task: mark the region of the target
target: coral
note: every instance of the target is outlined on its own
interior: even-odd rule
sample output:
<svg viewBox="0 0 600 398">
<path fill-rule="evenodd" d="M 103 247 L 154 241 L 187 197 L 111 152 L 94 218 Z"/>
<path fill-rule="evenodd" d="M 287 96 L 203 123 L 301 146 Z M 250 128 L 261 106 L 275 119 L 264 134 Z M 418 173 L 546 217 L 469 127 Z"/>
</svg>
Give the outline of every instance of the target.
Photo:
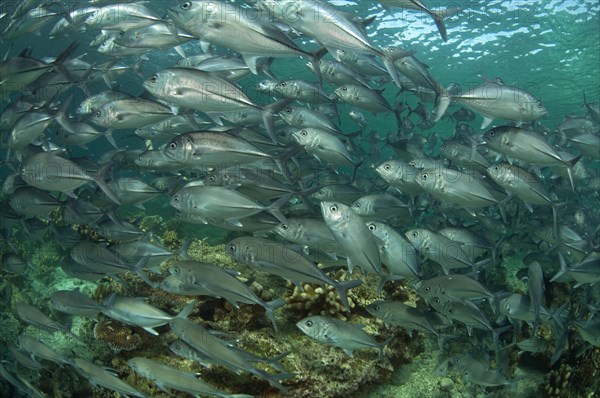
<svg viewBox="0 0 600 398">
<path fill-rule="evenodd" d="M 169 249 L 170 250 L 175 250 L 181 247 L 181 246 L 183 242 L 178 237 L 178 233 L 174 230 L 166 230 L 162 235 L 162 241 L 165 247 Z"/>
<path fill-rule="evenodd" d="M 592 347 L 577 361 L 577 365 L 573 369 L 572 379 L 571 383 L 576 391 L 583 397 L 596 397 L 600 391 L 600 378 L 598 377 L 600 372 L 600 348 L 596 347 Z"/>
<path fill-rule="evenodd" d="M 546 375 L 543 389 L 546 397 L 551 398 L 571 398 L 572 382 L 571 377 L 573 373 L 573 370 L 570 365 L 562 364 L 559 369 L 552 370 Z"/>
<path fill-rule="evenodd" d="M 114 353 L 118 353 L 122 351 L 130 351 L 140 347 L 142 341 L 141 337 L 137 333 L 133 333 L 131 329 L 127 326 L 113 320 L 106 319 L 99 321 L 94 327 L 93 332 L 95 338 L 106 343 L 113 351 Z"/>
<path fill-rule="evenodd" d="M 346 316 L 348 312 L 341 300 L 337 291 L 333 286 L 329 285 L 324 286 L 305 283 L 301 289 L 289 282 L 287 284 L 288 289 L 284 296 L 287 304 L 287 308 L 291 309 L 298 313 L 303 317 L 314 315 L 321 315 L 335 317 L 342 320 L 347 320 Z M 358 299 L 354 291 L 350 290 L 347 294 L 349 305 L 351 309 L 355 307 Z M 340 270 L 336 273 L 335 278 L 340 281 L 344 281 L 346 276 L 345 272 Z"/>
<path fill-rule="evenodd" d="M 302 290 L 295 285 L 292 292 L 285 296 L 287 307 L 292 309 L 299 313 L 301 317 L 316 315 L 322 315 L 334 317 L 343 320 L 348 320 L 344 313 L 349 311 L 344 306 L 340 299 L 338 294 L 334 287 L 330 285 L 324 287 L 318 285 L 304 284 Z M 351 308 L 356 307 L 353 299 L 349 294 L 348 301 Z M 293 286 L 290 282 L 289 287 Z"/>
<path fill-rule="evenodd" d="M 91 225 L 74 225 L 73 227 L 81 236 L 89 239 L 90 240 L 95 241 L 104 240 Z"/>
<path fill-rule="evenodd" d="M 3 331 L 0 334 L 0 346 L 5 347 L 5 342 L 13 342 L 17 340 L 17 336 L 20 334 L 21 326 L 20 322 L 9 312 L 0 312 L 0 329 Z"/>
<path fill-rule="evenodd" d="M 139 223 L 139 227 L 142 231 L 146 232 L 162 226 L 163 220 L 163 218 L 157 215 L 150 215 L 152 216 L 147 216 L 143 217 L 141 221 Z"/>
</svg>

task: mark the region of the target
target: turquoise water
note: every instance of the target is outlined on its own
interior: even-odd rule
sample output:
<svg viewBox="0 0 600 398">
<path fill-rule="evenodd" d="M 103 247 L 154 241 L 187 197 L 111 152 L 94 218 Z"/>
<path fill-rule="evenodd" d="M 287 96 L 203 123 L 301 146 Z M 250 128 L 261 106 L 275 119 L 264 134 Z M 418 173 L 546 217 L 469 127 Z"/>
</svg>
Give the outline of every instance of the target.
<svg viewBox="0 0 600 398">
<path fill-rule="evenodd" d="M 463 11 L 446 19 L 448 42 L 443 42 L 430 16 L 417 12 L 397 9 L 385 10 L 375 1 L 331 1 L 338 10 L 374 21 L 367 26 L 367 35 L 376 47 L 397 46 L 414 51 L 414 55 L 429 67 L 430 73 L 444 88 L 453 83 L 465 90 L 478 86 L 485 79 L 501 78 L 504 83 L 531 93 L 542 101 L 549 113 L 535 128 L 553 132 L 566 115 L 586 116 L 582 93 L 590 103 L 600 104 L 600 6 L 597 1 L 470 1 L 426 2 L 431 9 L 460 7 Z M 228 333 L 230 338 L 243 340 L 244 348 L 264 357 L 291 351 L 290 357 L 282 362 L 285 370 L 299 374 L 297 380 L 289 382 L 293 396 L 354 397 L 486 397 L 591 396 L 599 395 L 597 377 L 589 374 L 600 357 L 597 346 L 588 348 L 571 325 L 570 345 L 559 363 L 550 367 L 551 348 L 539 356 L 526 354 L 520 362 L 515 351 L 511 351 L 510 386 L 485 388 L 465 380 L 460 373 L 433 375 L 434 370 L 447 355 L 438 351 L 436 340 L 420 332 L 411 335 L 399 327 L 389 329 L 365 312 L 366 304 L 385 297 L 415 303 L 414 280 L 387 286 L 382 296 L 374 292 L 378 282 L 371 278 L 355 296 L 358 306 L 347 318 L 352 323 L 368 325 L 366 330 L 380 343 L 395 333 L 396 341 L 388 350 L 388 358 L 378 363 L 374 349 L 356 353 L 351 361 L 341 350 L 316 343 L 298 332 L 294 325 L 305 313 L 286 309 L 277 318 L 281 330 L 277 333 L 248 305 L 238 312 L 220 299 L 202 299 L 192 319 Z M 5 295 L 2 311 L 3 342 L 15 342 L 21 333 L 37 337 L 67 357 L 80 356 L 117 369 L 120 377 L 151 396 L 166 396 L 142 378 L 134 376 L 125 361 L 132 356 L 147 356 L 181 369 L 198 372 L 201 366 L 175 357 L 163 348 L 176 337 L 164 326 L 159 337 L 151 336 L 139 328 L 125 326 L 118 331 L 141 336 L 141 343 L 131 351 L 113 352 L 93 327 L 107 319 L 101 315 L 97 322 L 75 317 L 72 330 L 83 338 L 84 344 L 27 326 L 15 316 L 14 303 L 26 301 L 66 323 L 71 321 L 48 307 L 48 297 L 56 290 L 80 288 L 83 293 L 100 301 L 114 291 L 121 295 L 151 297 L 151 303 L 173 315 L 180 311 L 185 301 L 148 288 L 139 278 L 127 277 L 128 289 L 107 280 L 91 283 L 68 277 L 59 267 L 69 258 L 69 249 L 60 248 L 61 237 L 47 232 L 40 241 L 25 233 L 22 224 L 8 222 L 2 226 L 2 254 L 15 252 L 36 266 L 19 274 L 4 273 L 1 292 Z M 574 320 L 591 316 L 584 304 L 594 304 L 598 288 L 574 288 L 575 282 L 551 284 L 547 282 L 560 267 L 552 245 L 533 238 L 523 219 L 529 220 L 525 209 L 515 210 L 503 224 L 498 209 L 490 207 L 481 218 L 493 225 L 478 229 L 467 214 L 456 208 L 448 209 L 426 199 L 410 221 L 395 226 L 399 233 L 416 226 L 449 224 L 448 219 L 461 219 L 465 225 L 499 243 L 500 263 L 483 273 L 483 281 L 490 290 L 527 293 L 527 285 L 522 279 L 526 255 L 553 256 L 545 269 L 546 304 L 551 310 L 572 299 Z M 292 296 L 293 287 L 229 260 L 221 246 L 241 234 L 205 225 L 177 223 L 167 195 L 162 195 L 145 204 L 145 211 L 130 205 L 113 209 L 119 218 L 143 225 L 154 224 L 148 217 L 160 216 L 152 231 L 165 242 L 175 234 L 174 252 L 186 238 L 194 239 L 192 258 L 236 269 L 274 298 Z M 600 172 L 599 160 L 585 157 L 580 161 L 588 176 L 575 182 L 579 196 L 568 191 L 565 177 L 562 184 L 545 182 L 548 188 L 567 204 L 559 216 L 559 223 L 570 227 L 591 244 L 586 253 L 597 251 L 598 189 L 588 189 Z M 80 44 L 75 54 L 96 65 L 111 59 L 88 45 L 99 32 L 91 27 L 66 37 L 48 39 L 51 23 L 41 29 L 41 34 L 32 33 L 2 42 L 2 55 L 15 56 L 24 48 L 30 47 L 33 58 L 55 57 L 74 39 Z M 20 366 L 13 369 L 14 360 L 4 349 L 1 356 L 12 363 L 6 366 L 11 372 L 17 370 L 50 397 L 63 387 L 64 396 L 114 396 L 78 386 L 73 371 L 44 362 L 43 379 Z M 135 96 L 143 95 L 142 82 L 156 71 L 173 65 L 181 56 L 173 49 L 151 50 L 143 56 L 118 57 L 117 62 L 131 66 L 143 60 L 139 77 L 131 70 L 117 80 L 119 89 Z M 389 147 L 381 147 L 384 137 L 397 131 L 393 115 L 374 115 L 364 110 L 369 125 L 357 142 L 367 153 L 372 146 L 380 149 L 360 167 L 358 175 L 373 179 L 372 167 L 395 154 Z M 205 379 L 217 388 L 264 397 L 281 396 L 277 390 L 246 375 L 238 378 L 231 372 L 213 368 L 205 371 Z M 275 59 L 272 70 L 278 79 L 295 78 L 314 79 L 302 58 Z M 416 136 L 426 137 L 426 154 L 454 132 L 455 122 L 445 117 L 428 130 L 415 129 Z M 96 161 L 112 146 L 102 138 L 84 148 L 72 147 L 68 156 Z M 249 76 L 237 82 L 244 92 L 261 105 L 273 100 L 253 87 L 266 76 Z M 390 82 L 380 85 L 389 103 L 404 101 L 413 109 L 419 102 L 413 94 L 401 92 Z M 561 366 L 572 366 L 574 376 L 566 383 L 572 391 L 550 394 L 546 389 L 556 375 L 568 373 Z M 449 355 L 475 349 L 479 344 L 459 327 L 457 341 L 450 344 Z M 120 131 L 114 134 L 121 149 L 144 149 L 145 143 L 133 136 L 132 131 Z M 339 102 L 341 130 L 348 134 L 358 129 L 347 114 L 353 107 Z M 162 17 L 176 2 L 151 0 L 145 5 Z M 82 88 L 74 88 L 60 97 L 63 101 L 73 93 L 70 115 L 86 96 Z M 10 165 L 3 163 L 2 182 L 21 167 L 21 160 L 11 158 Z M 155 174 L 124 168 L 119 170 L 121 176 L 141 176 L 147 180 Z M 42 218 L 45 225 L 63 225 L 59 211 Z M 202 51 L 196 41 L 181 46 L 188 56 Z M 2 384 L 2 392 L 14 396 L 33 396 Z M 305 37 L 295 40 L 304 48 L 315 50 L 319 46 Z M 103 82 L 88 84 L 86 89 L 92 93 L 107 89 Z M 90 225 L 77 227 L 81 237 L 94 237 Z M 482 117 L 468 123 L 479 136 Z M 535 208 L 551 223 L 550 208 Z M 8 13 L 16 3 L 3 1 L 0 8 Z M 56 144 L 55 125 L 45 135 Z M 585 215 L 583 223 L 576 223 L 576 209 Z M 66 3 L 66 8 L 78 8 L 86 3 Z M 372 132 L 380 136 L 380 141 L 366 139 Z M 324 89 L 330 94 L 336 86 L 326 83 Z M 14 92 L 3 106 L 19 98 Z M 504 234 L 499 229 L 494 222 L 504 225 Z M 4 192 L 3 199 L 11 198 L 11 192 Z M 168 263 L 160 268 L 168 275 Z M 500 120 L 495 120 L 492 126 L 505 124 Z M 439 269 L 429 263 L 428 271 Z M 433 103 L 425 104 L 433 112 Z M 427 307 L 420 299 L 419 308 Z M 512 343 L 508 337 L 501 344 Z M 491 336 L 476 336 L 483 340 Z"/>
</svg>

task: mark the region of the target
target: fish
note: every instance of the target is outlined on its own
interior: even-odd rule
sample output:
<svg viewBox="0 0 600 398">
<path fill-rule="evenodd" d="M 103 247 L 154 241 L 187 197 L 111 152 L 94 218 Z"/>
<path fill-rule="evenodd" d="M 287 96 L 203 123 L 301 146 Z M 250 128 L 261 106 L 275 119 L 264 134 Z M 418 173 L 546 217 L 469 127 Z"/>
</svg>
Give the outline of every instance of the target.
<svg viewBox="0 0 600 398">
<path fill-rule="evenodd" d="M 384 8 L 397 7 L 419 11 L 427 14 L 432 17 L 443 41 L 447 41 L 447 30 L 443 19 L 456 14 L 460 12 L 460 8 L 449 8 L 442 10 L 431 10 L 420 0 L 379 0 L 378 2 L 382 4 Z"/>
<path fill-rule="evenodd" d="M 288 218 L 288 222 L 280 224 L 274 227 L 273 231 L 285 239 L 295 244 L 305 246 L 310 250 L 326 253 L 332 259 L 337 260 L 337 256 L 343 252 L 326 224 L 323 220 L 314 218 Z"/>
<path fill-rule="evenodd" d="M 93 182 L 97 184 L 107 197 L 117 204 L 122 203 L 107 185 L 103 178 L 103 170 L 94 178 L 88 174 L 76 164 L 69 160 L 52 153 L 42 152 L 30 157 L 24 162 L 21 171 L 21 175 L 24 181 L 30 185 L 39 189 L 59 191 L 75 197 L 73 190 L 89 182 Z"/>
<path fill-rule="evenodd" d="M 243 225 L 243 218 L 267 211 L 284 224 L 287 220 L 280 210 L 281 207 L 286 204 L 292 194 L 283 195 L 269 206 L 262 205 L 251 198 L 236 191 L 234 186 L 225 187 L 198 185 L 191 183 L 176 191 L 171 198 L 170 203 L 173 207 L 182 212 L 194 214 L 207 222 L 207 218 L 215 218 L 225 220 L 233 225 Z"/>
<path fill-rule="evenodd" d="M 197 302 L 191 302 L 184 307 L 178 315 L 172 316 L 157 308 L 145 303 L 146 298 L 135 298 L 118 296 L 115 292 L 104 301 L 102 308 L 102 313 L 107 316 L 118 321 L 129 325 L 141 327 L 149 333 L 156 336 L 159 334 L 154 328 L 170 323 L 173 319 L 178 318 L 185 319 L 193 310 Z"/>
<path fill-rule="evenodd" d="M 105 103 L 95 110 L 89 121 L 99 126 L 114 130 L 117 129 L 134 129 L 144 127 L 162 121 L 173 115 L 172 110 L 168 107 L 157 102 L 152 101 L 139 98 L 121 98 Z"/>
<path fill-rule="evenodd" d="M 167 11 L 169 15 L 175 24 L 187 32 L 201 38 L 204 48 L 207 48 L 209 43 L 217 44 L 224 47 L 229 48 L 241 54 L 246 64 L 253 74 L 257 74 L 257 59 L 264 57 L 303 57 L 309 59 L 314 66 L 325 52 L 311 53 L 301 49 L 283 32 L 276 25 L 261 17 L 260 13 L 247 12 L 239 5 L 231 5 L 223 2 L 211 1 L 189 1 Z M 243 43 L 239 41 L 239 37 L 247 38 Z M 237 16 L 232 18 L 232 11 Z"/>
<path fill-rule="evenodd" d="M 545 116 L 549 113 L 540 100 L 535 97 L 530 93 L 517 87 L 501 84 L 493 81 L 489 81 L 479 86 L 459 94 L 449 95 L 451 99 L 463 105 L 477 113 L 484 118 L 480 129 L 484 129 L 490 125 L 494 119 L 503 119 L 520 123 L 526 122 L 537 121 Z M 436 114 L 434 121 L 438 120 L 444 115 Z"/>
<path fill-rule="evenodd" d="M 435 168 L 423 169 L 415 180 L 424 190 L 436 198 L 445 202 L 454 204 L 464 208 L 473 208 L 484 207 L 499 204 L 502 198 L 501 193 L 483 179 L 471 173 L 464 173 L 456 170 L 440 167 Z"/>
<path fill-rule="evenodd" d="M 71 358 L 69 363 L 77 373 L 89 381 L 92 385 L 106 388 L 110 390 L 115 391 L 125 396 L 129 396 L 143 398 L 148 398 L 148 395 L 144 394 L 128 384 L 124 382 L 112 371 L 97 365 L 87 360 L 80 358 Z"/>
<path fill-rule="evenodd" d="M 487 146 L 505 156 L 515 158 L 535 165 L 544 166 L 558 165 L 567 169 L 572 189 L 574 189 L 574 185 L 572 173 L 573 166 L 580 160 L 581 155 L 572 157 L 568 159 L 561 155 L 540 136 L 535 132 L 512 126 L 500 126 L 490 129 L 485 135 L 485 141 Z"/>
<path fill-rule="evenodd" d="M 263 307 L 272 323 L 275 331 L 278 331 L 277 326 L 273 312 L 276 309 L 285 305 L 285 300 L 279 299 L 269 302 L 265 302 L 255 294 L 251 287 L 245 284 L 231 274 L 230 270 L 225 270 L 220 268 L 213 264 L 188 260 L 177 262 L 170 267 L 169 271 L 178 278 L 184 282 L 199 287 L 209 295 L 222 298 L 231 303 L 234 307 L 238 308 L 238 303 L 257 304 Z"/>
<path fill-rule="evenodd" d="M 340 282 L 327 276 L 323 271 L 296 251 L 286 245 L 265 239 L 253 237 L 240 237 L 227 242 L 225 249 L 228 255 L 237 262 L 248 265 L 288 280 L 300 288 L 304 288 L 302 283 L 315 283 L 321 285 L 331 285 L 337 290 L 340 300 L 348 312 L 351 308 L 347 298 L 347 291 L 362 284 L 361 280 L 352 280 Z"/>
<path fill-rule="evenodd" d="M 378 343 L 368 334 L 362 330 L 364 326 L 352 324 L 338 319 L 322 316 L 311 316 L 302 319 L 296 323 L 297 327 L 308 336 L 324 344 L 341 348 L 348 356 L 353 357 L 353 351 L 370 348 L 375 348 L 379 350 L 379 358 L 383 358 L 385 346 L 389 342 Z"/>
<path fill-rule="evenodd" d="M 104 307 L 96 301 L 81 293 L 79 287 L 72 290 L 61 290 L 53 292 L 50 298 L 50 304 L 53 309 L 68 314 L 93 318 L 101 312 Z"/>
<path fill-rule="evenodd" d="M 30 354 L 33 359 L 37 358 L 46 360 L 58 364 L 70 364 L 70 359 L 57 352 L 41 341 L 33 337 L 23 334 L 18 337 L 18 345 L 20 349 Z"/>
<path fill-rule="evenodd" d="M 214 363 L 231 369 L 237 372 L 242 370 L 257 376 L 269 382 L 269 384 L 278 389 L 285 392 L 288 389 L 278 381 L 293 376 L 285 373 L 273 374 L 268 373 L 252 365 L 245 356 L 241 354 L 210 333 L 200 325 L 192 322 L 184 318 L 175 318 L 170 324 L 171 330 L 182 340 L 198 351 L 205 357 Z"/>
<path fill-rule="evenodd" d="M 387 268 L 391 275 L 395 275 L 410 278 L 420 277 L 421 272 L 414 247 L 398 232 L 387 224 L 370 221 L 366 223 L 369 230 L 377 238 L 379 247 L 381 261 Z"/>
<path fill-rule="evenodd" d="M 383 273 L 381 267 L 381 261 L 376 239 L 371 233 L 362 218 L 358 214 L 354 213 L 350 207 L 342 203 L 323 201 L 320 204 L 323 217 L 326 223 L 335 239 L 346 254 L 347 258 L 348 269 L 352 273 L 355 266 L 359 266 L 364 273 L 376 273 L 383 279 Z"/>
<path fill-rule="evenodd" d="M 424 257 L 436 262 L 441 265 L 445 273 L 448 274 L 450 270 L 468 267 L 476 268 L 476 266 L 469 258 L 467 254 L 463 251 L 461 243 L 455 242 L 436 232 L 423 228 L 416 228 L 407 231 L 405 234 L 408 240 Z"/>
<path fill-rule="evenodd" d="M 543 271 L 540 264 L 536 261 L 533 261 L 528 268 L 527 280 L 528 292 L 533 312 L 534 312 L 534 324 L 532 332 L 535 336 L 535 332 L 540 321 L 540 312 L 543 304 L 544 282 L 544 278 Z"/>
<path fill-rule="evenodd" d="M 168 389 L 172 389 L 186 392 L 193 395 L 208 395 L 226 398 L 252 398 L 253 396 L 245 394 L 229 394 L 214 388 L 197 377 L 197 373 L 182 371 L 160 363 L 148 358 L 140 357 L 134 357 L 127 361 L 128 366 L 132 368 L 138 375 L 151 380 L 164 392 L 169 393 Z"/>
<path fill-rule="evenodd" d="M 351 153 L 344 142 L 339 138 L 329 132 L 313 128 L 304 128 L 293 133 L 293 137 L 304 149 L 318 160 L 331 164 L 333 166 L 342 166 L 355 168 L 361 163 Z"/>
<path fill-rule="evenodd" d="M 385 220 L 393 217 L 397 217 L 401 220 L 407 218 L 409 215 L 408 205 L 394 196 L 387 194 L 373 194 L 369 195 L 366 195 L 354 201 L 351 206 L 352 210 L 356 213 L 368 220 Z"/>
<path fill-rule="evenodd" d="M 19 302 L 14 306 L 18 317 L 24 322 L 50 332 L 52 333 L 60 331 L 75 337 L 77 336 L 71 333 L 69 327 L 61 324 L 51 319 L 37 308 L 27 303 Z"/>
</svg>

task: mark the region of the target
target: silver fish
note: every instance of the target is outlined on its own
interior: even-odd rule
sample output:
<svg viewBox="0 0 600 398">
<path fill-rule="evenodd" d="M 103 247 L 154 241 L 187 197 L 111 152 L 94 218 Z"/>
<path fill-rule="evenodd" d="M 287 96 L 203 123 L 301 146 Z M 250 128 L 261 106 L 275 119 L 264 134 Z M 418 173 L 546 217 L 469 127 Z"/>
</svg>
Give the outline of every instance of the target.
<svg viewBox="0 0 600 398">
<path fill-rule="evenodd" d="M 157 308 L 145 303 L 146 298 L 134 298 L 117 296 L 114 292 L 103 304 L 102 313 L 107 316 L 118 321 L 129 325 L 138 326 L 150 333 L 154 335 L 160 334 L 154 328 L 167 324 L 177 318 L 185 319 L 195 307 L 196 302 L 188 303 L 177 316 L 172 316 Z"/>
<path fill-rule="evenodd" d="M 299 287 L 303 287 L 302 283 L 315 283 L 321 285 L 325 284 L 333 286 L 338 292 L 340 299 L 349 312 L 350 308 L 347 297 L 347 290 L 360 285 L 363 281 L 355 280 L 340 282 L 329 277 L 313 263 L 288 246 L 283 244 L 265 239 L 252 237 L 239 237 L 227 243 L 225 249 L 227 253 L 236 261 L 259 269 L 290 281 Z"/>
<path fill-rule="evenodd" d="M 269 212 L 281 222 L 286 222 L 285 216 L 281 213 L 280 208 L 287 203 L 291 194 L 284 195 L 279 199 L 268 206 L 262 205 L 251 198 L 240 193 L 229 187 L 194 185 L 189 184 L 179 190 L 171 197 L 170 204 L 178 210 L 184 212 L 193 214 L 204 219 L 213 218 L 225 220 L 234 225 L 244 224 L 240 219 L 265 211 Z"/>
<path fill-rule="evenodd" d="M 366 226 L 362 217 L 352 211 L 350 207 L 342 203 L 323 201 L 320 205 L 324 220 L 347 257 L 349 272 L 353 271 L 354 266 L 359 266 L 364 273 L 375 273 L 383 277 L 380 259 L 379 249 L 375 238 Z"/>
<path fill-rule="evenodd" d="M 237 372 L 241 370 L 245 371 L 266 380 L 273 386 L 284 392 L 288 390 L 278 381 L 282 379 L 288 378 L 292 375 L 286 374 L 270 374 L 254 366 L 248 361 L 246 356 L 242 355 L 224 342 L 212 335 L 203 327 L 184 318 L 176 318 L 170 324 L 172 330 L 178 337 L 198 351 L 213 363 L 224 366 Z"/>
<path fill-rule="evenodd" d="M 117 377 L 114 373 L 89 361 L 79 358 L 74 358 L 69 361 L 75 371 L 85 378 L 93 385 L 103 387 L 117 392 L 125 396 L 129 396 L 143 398 L 148 398 L 147 395 L 137 390 Z"/>
<path fill-rule="evenodd" d="M 378 343 L 369 335 L 362 330 L 364 326 L 351 324 L 338 319 L 322 316 L 310 316 L 297 322 L 296 325 L 302 332 L 321 343 L 341 348 L 348 356 L 353 357 L 353 351 L 370 348 L 375 348 L 379 350 L 379 358 L 382 358 L 384 354 L 384 349 L 387 342 L 382 343 Z"/>
<path fill-rule="evenodd" d="M 139 357 L 135 357 L 128 360 L 127 363 L 137 374 L 145 378 L 152 380 L 162 391 L 166 392 L 170 389 L 186 392 L 193 395 L 209 395 L 224 398 L 252 398 L 253 396 L 245 394 L 231 394 L 215 389 L 197 377 L 197 373 L 182 371 L 160 363 L 148 358 Z"/>
</svg>

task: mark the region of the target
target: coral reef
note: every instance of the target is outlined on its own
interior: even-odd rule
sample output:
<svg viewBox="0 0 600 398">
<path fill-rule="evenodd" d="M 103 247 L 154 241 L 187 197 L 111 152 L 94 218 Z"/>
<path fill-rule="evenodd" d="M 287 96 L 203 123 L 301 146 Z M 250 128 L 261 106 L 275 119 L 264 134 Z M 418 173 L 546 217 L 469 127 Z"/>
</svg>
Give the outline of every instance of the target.
<svg viewBox="0 0 600 398">
<path fill-rule="evenodd" d="M 133 332 L 130 327 L 116 321 L 108 319 L 103 319 L 95 324 L 93 330 L 93 334 L 96 339 L 106 343 L 114 353 L 118 353 L 122 351 L 131 351 L 140 347 L 142 340 L 139 334 Z"/>
<path fill-rule="evenodd" d="M 163 245 L 168 249 L 171 250 L 175 250 L 181 247 L 182 243 L 183 243 L 179 237 L 178 239 L 178 233 L 174 230 L 167 230 L 161 235 Z"/>
<path fill-rule="evenodd" d="M 572 387 L 572 382 L 571 377 L 573 373 L 572 367 L 566 364 L 562 364 L 558 369 L 552 370 L 546 375 L 545 382 L 543 389 L 546 397 L 551 398 L 568 398 L 572 397 L 571 393 Z"/>
</svg>

